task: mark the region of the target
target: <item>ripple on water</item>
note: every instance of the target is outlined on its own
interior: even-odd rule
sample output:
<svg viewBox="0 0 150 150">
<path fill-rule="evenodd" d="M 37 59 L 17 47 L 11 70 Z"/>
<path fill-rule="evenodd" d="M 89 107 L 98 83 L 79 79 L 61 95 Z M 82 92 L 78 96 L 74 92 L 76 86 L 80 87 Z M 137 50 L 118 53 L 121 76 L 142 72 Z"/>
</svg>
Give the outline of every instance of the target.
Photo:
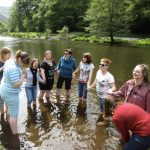
<svg viewBox="0 0 150 150">
<path fill-rule="evenodd" d="M 98 99 L 95 93 L 88 93 L 87 109 L 84 111 L 79 111 L 77 108 L 78 100 L 77 89 L 76 85 L 71 92 L 70 104 L 68 105 L 64 104 L 65 98 L 65 92 L 63 89 L 61 97 L 62 105 L 61 107 L 56 105 L 55 90 L 54 88 L 51 93 L 51 98 L 53 105 L 53 109 L 52 109 L 44 103 L 38 103 L 36 111 L 31 110 L 27 109 L 25 91 L 23 86 L 20 96 L 20 106 L 18 127 L 20 133 L 21 149 L 37 149 L 46 150 L 44 149 L 57 150 L 99 150 L 103 148 L 108 149 L 112 148 L 117 147 L 118 141 L 115 144 L 112 139 L 110 141 L 109 132 L 113 133 L 114 130 L 109 128 L 110 129 L 105 130 L 105 127 L 101 127 L 96 125 L 96 123 L 98 116 L 99 107 L 98 103 Z"/>
</svg>

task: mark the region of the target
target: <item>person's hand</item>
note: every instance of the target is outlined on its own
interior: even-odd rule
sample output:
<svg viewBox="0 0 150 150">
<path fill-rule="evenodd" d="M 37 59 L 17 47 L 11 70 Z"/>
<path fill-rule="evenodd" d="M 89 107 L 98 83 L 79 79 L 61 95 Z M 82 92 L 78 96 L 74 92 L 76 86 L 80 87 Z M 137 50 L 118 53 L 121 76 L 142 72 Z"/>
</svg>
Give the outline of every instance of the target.
<svg viewBox="0 0 150 150">
<path fill-rule="evenodd" d="M 46 80 L 44 80 L 43 79 L 42 84 L 46 84 Z"/>
<path fill-rule="evenodd" d="M 125 142 L 121 134 L 119 134 L 119 139 L 122 146 L 123 144 L 124 146 Z"/>
<path fill-rule="evenodd" d="M 55 67 L 54 72 L 57 72 L 58 68 L 56 68 Z"/>
<path fill-rule="evenodd" d="M 93 88 L 91 86 L 87 86 L 87 91 L 89 91 Z"/>
<path fill-rule="evenodd" d="M 106 99 L 109 101 L 114 101 L 114 97 L 110 95 L 107 95 Z"/>
<path fill-rule="evenodd" d="M 57 74 L 59 75 L 60 74 L 60 70 L 57 70 Z"/>
<path fill-rule="evenodd" d="M 112 95 L 113 92 L 110 88 L 107 93 L 108 95 Z"/>
<path fill-rule="evenodd" d="M 3 71 L 4 67 L 1 67 L 0 70 L 0 72 Z"/>
<path fill-rule="evenodd" d="M 76 78 L 76 74 L 74 72 L 72 75 L 73 80 L 74 79 Z"/>
</svg>

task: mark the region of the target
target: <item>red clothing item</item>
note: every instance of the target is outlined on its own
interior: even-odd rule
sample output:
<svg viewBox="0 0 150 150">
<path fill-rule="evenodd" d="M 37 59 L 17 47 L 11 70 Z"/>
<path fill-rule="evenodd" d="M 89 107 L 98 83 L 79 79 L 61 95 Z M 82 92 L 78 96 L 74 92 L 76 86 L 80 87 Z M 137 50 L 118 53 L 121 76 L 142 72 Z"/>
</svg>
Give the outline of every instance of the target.
<svg viewBox="0 0 150 150">
<path fill-rule="evenodd" d="M 150 85 L 146 83 L 140 84 L 142 85 L 135 86 L 135 81 L 136 80 L 132 79 L 128 81 L 118 90 L 120 91 L 113 92 L 112 96 L 116 97 L 114 98 L 125 97 L 125 102 L 131 103 L 137 105 L 149 113 L 150 113 Z"/>
<path fill-rule="evenodd" d="M 131 130 L 133 134 L 134 134 L 142 136 L 150 136 L 150 114 L 149 114 L 139 107 L 133 104 L 128 103 L 124 103 L 124 104 L 117 106 L 117 107 L 114 112 L 113 119 L 116 127 L 119 131 L 121 134 L 124 141 L 127 142 L 130 138 L 129 134 L 129 130 Z"/>
</svg>

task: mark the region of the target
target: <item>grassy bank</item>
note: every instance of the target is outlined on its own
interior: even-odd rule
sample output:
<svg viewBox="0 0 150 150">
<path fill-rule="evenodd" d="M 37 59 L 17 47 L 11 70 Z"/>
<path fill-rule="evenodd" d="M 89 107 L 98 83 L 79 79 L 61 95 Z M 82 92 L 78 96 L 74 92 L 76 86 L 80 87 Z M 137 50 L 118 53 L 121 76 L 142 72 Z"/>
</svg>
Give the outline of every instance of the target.
<svg viewBox="0 0 150 150">
<path fill-rule="evenodd" d="M 85 33 L 80 32 L 74 33 L 69 33 L 53 34 L 45 32 L 46 33 L 29 32 L 7 32 L 9 33 L 5 33 L 5 35 L 15 37 L 22 38 L 39 39 L 48 39 L 63 40 L 80 41 L 88 42 L 93 43 L 93 42 L 104 43 L 109 43 L 111 42 L 109 37 L 102 37 Z M 115 43 L 115 44 L 122 45 L 139 46 L 150 46 L 150 38 L 135 38 L 129 37 L 125 38 L 121 37 L 114 37 Z"/>
</svg>

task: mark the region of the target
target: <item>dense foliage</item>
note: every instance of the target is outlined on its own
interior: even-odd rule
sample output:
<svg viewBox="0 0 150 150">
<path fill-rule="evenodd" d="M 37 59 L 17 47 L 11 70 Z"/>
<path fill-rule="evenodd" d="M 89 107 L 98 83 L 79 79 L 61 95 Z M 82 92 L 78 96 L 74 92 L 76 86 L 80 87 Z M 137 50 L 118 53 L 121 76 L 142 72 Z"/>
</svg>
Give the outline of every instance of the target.
<svg viewBox="0 0 150 150">
<path fill-rule="evenodd" d="M 4 23 L 0 22 L 0 33 L 2 33 L 8 30 L 6 30 L 6 25 Z"/>
<path fill-rule="evenodd" d="M 97 34 L 106 33 L 106 35 L 110 37 L 112 42 L 114 41 L 113 38 L 114 34 L 119 31 L 122 30 L 124 30 L 128 28 L 128 20 L 129 22 L 128 13 L 128 9 L 131 4 L 130 5 L 130 1 L 126 0 L 92 0 L 91 3 L 91 7 L 88 9 L 86 18 L 90 23 L 89 27 L 86 29 L 90 31 L 90 32 L 99 33 Z"/>
<path fill-rule="evenodd" d="M 52 30 L 54 32 L 61 29 L 65 26 L 68 26 L 70 32 L 71 31 L 82 31 L 84 30 L 85 22 L 84 17 L 88 7 L 88 0 L 37 0 L 16 0 L 16 2 L 12 9 L 12 13 L 10 19 L 10 31 L 32 31 L 43 32 L 47 30 L 48 29 Z"/>
<path fill-rule="evenodd" d="M 132 14 L 131 27 L 130 25 L 131 29 L 131 32 L 135 34 L 146 34 L 150 35 L 150 26 L 149 28 L 150 24 L 150 0 L 137 0 L 135 4 L 133 5 Z"/>
<path fill-rule="evenodd" d="M 150 34 L 150 30 L 149 26 L 150 22 L 150 0 L 16 0 L 16 3 L 13 5 L 9 22 L 9 31 L 18 32 L 46 32 L 50 33 L 54 32 L 54 33 L 58 32 L 65 27 L 67 27 L 67 32 L 87 32 L 98 35 L 103 36 L 109 36 L 113 43 L 113 37 L 122 32 L 124 36 L 128 31 L 128 33 L 141 34 Z"/>
</svg>

